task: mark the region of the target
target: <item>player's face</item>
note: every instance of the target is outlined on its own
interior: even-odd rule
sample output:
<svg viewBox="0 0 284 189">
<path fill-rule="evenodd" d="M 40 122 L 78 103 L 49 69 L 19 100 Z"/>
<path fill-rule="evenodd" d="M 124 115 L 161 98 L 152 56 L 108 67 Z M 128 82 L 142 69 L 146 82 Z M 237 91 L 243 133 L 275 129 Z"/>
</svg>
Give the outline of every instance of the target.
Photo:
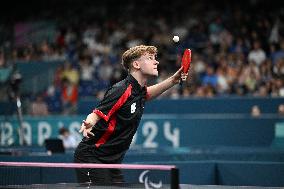
<svg viewBox="0 0 284 189">
<path fill-rule="evenodd" d="M 146 53 L 140 57 L 138 61 L 139 61 L 140 69 L 141 73 L 145 75 L 158 76 L 158 66 L 159 62 L 156 59 L 155 55 L 153 54 Z"/>
</svg>

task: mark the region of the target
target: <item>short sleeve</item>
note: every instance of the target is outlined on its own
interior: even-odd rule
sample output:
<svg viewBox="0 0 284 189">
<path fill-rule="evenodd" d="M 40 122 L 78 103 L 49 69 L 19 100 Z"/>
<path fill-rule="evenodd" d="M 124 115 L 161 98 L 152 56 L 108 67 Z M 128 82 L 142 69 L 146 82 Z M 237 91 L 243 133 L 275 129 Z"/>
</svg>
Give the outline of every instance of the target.
<svg viewBox="0 0 284 189">
<path fill-rule="evenodd" d="M 125 87 L 117 87 L 119 86 L 113 87 L 107 91 L 103 99 L 96 108 L 97 109 L 93 110 L 93 113 L 95 113 L 100 117 L 106 121 L 108 121 L 113 114 L 125 103 L 131 94 L 132 90 L 132 87 L 130 83 L 127 88 Z"/>
</svg>

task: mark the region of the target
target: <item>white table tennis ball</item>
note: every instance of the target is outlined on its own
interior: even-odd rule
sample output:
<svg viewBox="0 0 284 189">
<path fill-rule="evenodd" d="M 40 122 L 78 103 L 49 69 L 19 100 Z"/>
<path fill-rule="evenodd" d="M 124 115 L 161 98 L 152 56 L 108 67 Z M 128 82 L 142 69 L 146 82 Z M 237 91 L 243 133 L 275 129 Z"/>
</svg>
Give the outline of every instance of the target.
<svg viewBox="0 0 284 189">
<path fill-rule="evenodd" d="M 174 42 L 178 42 L 179 40 L 179 36 L 174 36 L 173 39 Z"/>
</svg>

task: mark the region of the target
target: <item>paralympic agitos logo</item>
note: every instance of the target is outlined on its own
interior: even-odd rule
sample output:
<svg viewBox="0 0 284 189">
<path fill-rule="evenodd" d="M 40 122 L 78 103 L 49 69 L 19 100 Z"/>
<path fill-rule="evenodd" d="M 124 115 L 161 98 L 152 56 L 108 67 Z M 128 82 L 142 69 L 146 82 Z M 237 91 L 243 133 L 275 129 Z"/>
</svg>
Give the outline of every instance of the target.
<svg viewBox="0 0 284 189">
<path fill-rule="evenodd" d="M 142 172 L 139 177 L 139 183 L 144 183 L 145 189 L 158 189 L 162 187 L 162 182 L 161 180 L 157 183 L 152 182 L 149 178 L 147 174 L 149 171 L 150 170 L 146 170 Z"/>
</svg>

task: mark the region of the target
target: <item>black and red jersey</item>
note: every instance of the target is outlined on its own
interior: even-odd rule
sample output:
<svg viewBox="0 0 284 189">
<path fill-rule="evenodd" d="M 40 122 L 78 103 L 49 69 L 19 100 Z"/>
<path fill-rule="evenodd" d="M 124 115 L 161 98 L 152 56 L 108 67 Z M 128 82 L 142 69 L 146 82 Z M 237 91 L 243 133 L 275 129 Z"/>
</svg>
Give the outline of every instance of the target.
<svg viewBox="0 0 284 189">
<path fill-rule="evenodd" d="M 117 83 L 107 90 L 103 99 L 96 108 L 93 112 L 97 114 L 101 118 L 93 128 L 92 131 L 95 134 L 89 138 L 84 138 L 81 143 L 83 143 L 91 147 L 92 145 L 91 152 L 95 157 L 103 162 L 110 163 L 120 163 L 122 160 L 132 141 L 132 139 L 138 127 L 143 113 L 144 107 L 145 102 L 147 97 L 147 88 L 141 86 L 138 82 L 133 76 L 129 74 L 125 79 Z"/>
</svg>

